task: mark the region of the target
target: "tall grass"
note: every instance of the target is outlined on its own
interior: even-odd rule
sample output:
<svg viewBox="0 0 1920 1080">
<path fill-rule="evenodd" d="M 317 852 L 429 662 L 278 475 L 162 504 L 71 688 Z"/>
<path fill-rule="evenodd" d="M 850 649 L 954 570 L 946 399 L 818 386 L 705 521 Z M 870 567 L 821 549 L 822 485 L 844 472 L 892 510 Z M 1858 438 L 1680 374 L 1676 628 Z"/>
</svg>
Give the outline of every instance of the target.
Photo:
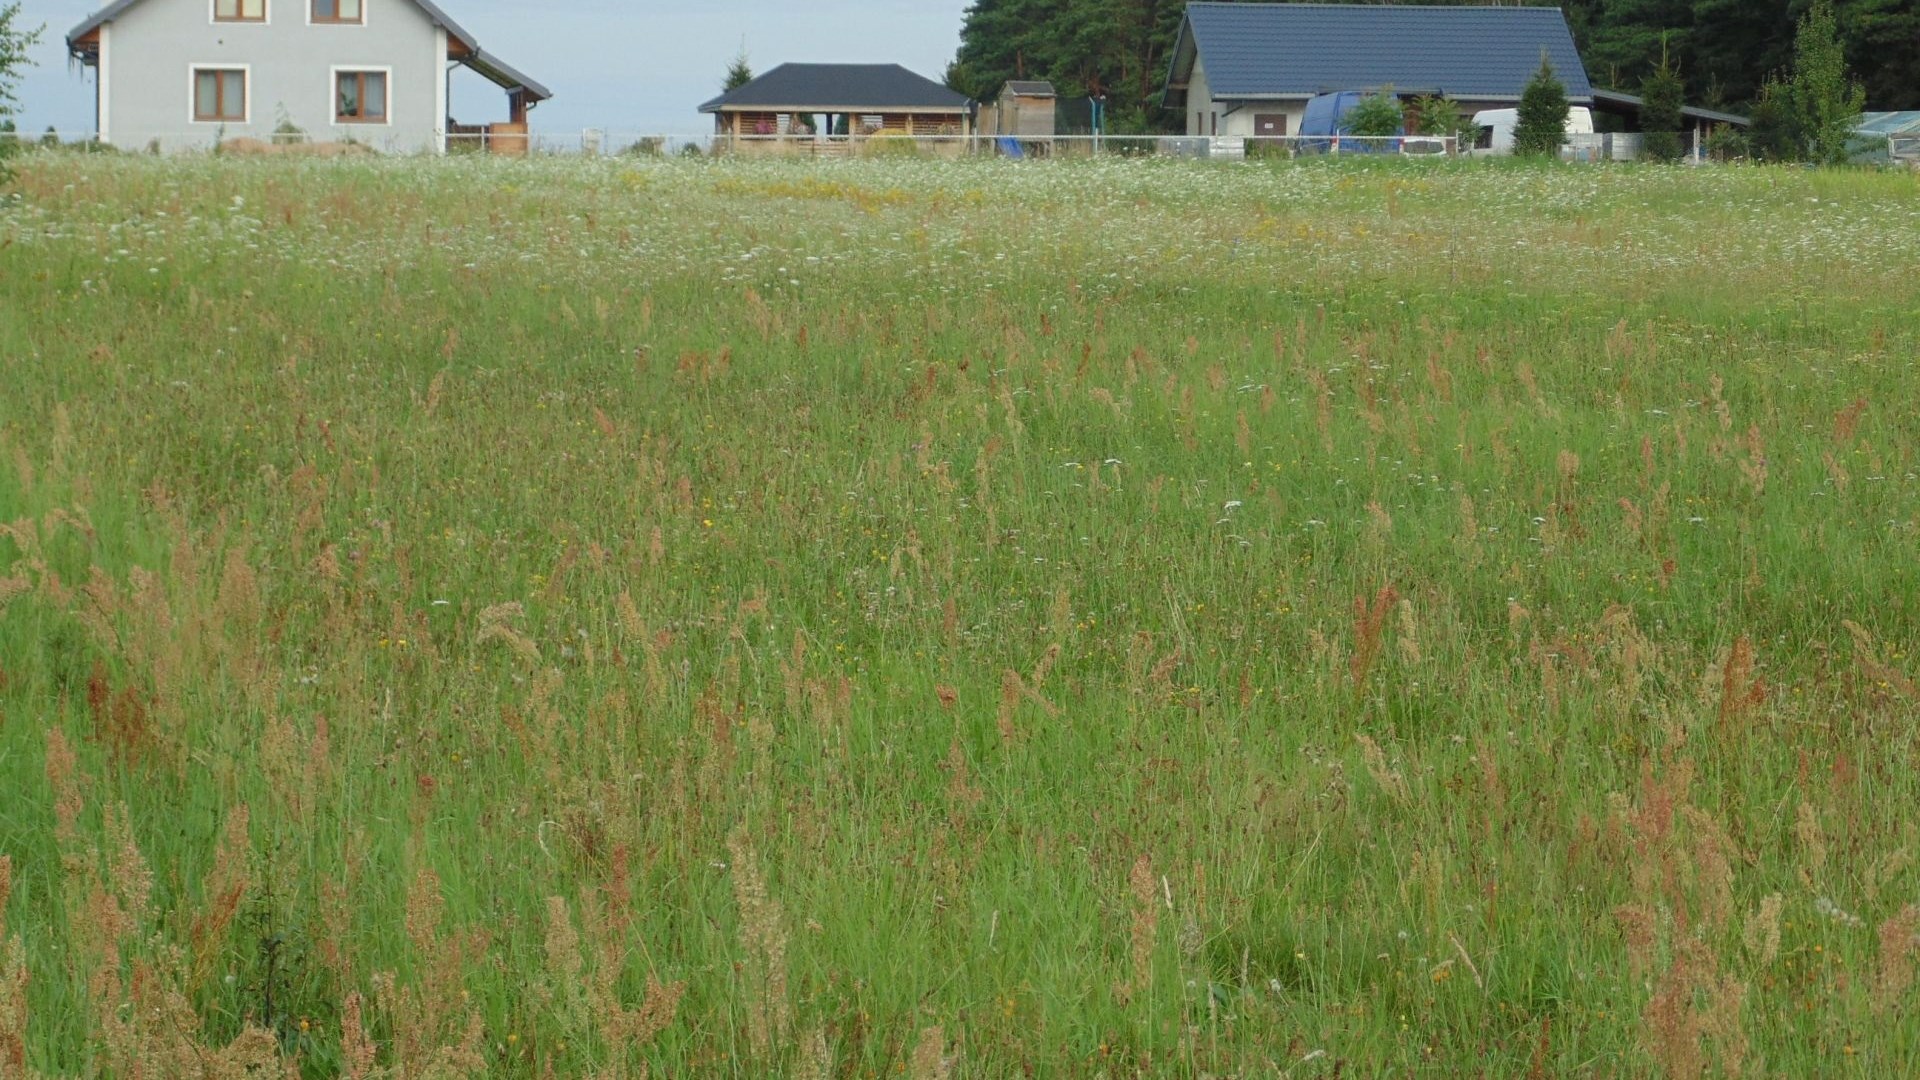
<svg viewBox="0 0 1920 1080">
<path fill-rule="evenodd" d="M 1920 506 L 1915 178 L 1788 171 L 1087 163 L 273 162 L 29 158 L 0 230 L 0 1075 L 352 1076 L 1887 1075 L 1920 1052 L 1914 1009 Z"/>
</svg>

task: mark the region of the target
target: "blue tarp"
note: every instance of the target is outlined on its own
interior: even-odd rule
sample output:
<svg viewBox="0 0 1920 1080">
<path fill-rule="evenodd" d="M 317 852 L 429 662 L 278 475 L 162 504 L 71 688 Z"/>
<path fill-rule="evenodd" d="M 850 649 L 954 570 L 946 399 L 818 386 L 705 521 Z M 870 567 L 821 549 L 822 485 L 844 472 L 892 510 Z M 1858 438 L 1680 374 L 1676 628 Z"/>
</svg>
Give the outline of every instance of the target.
<svg viewBox="0 0 1920 1080">
<path fill-rule="evenodd" d="M 1315 96 L 1307 102 L 1299 131 L 1299 135 L 1312 137 L 1302 144 L 1302 149 L 1325 152 L 1338 147 L 1343 153 L 1399 153 L 1401 140 L 1367 139 L 1342 143 L 1339 136 L 1352 136 L 1346 121 L 1348 113 L 1369 95 L 1361 91 L 1341 91 Z"/>
</svg>

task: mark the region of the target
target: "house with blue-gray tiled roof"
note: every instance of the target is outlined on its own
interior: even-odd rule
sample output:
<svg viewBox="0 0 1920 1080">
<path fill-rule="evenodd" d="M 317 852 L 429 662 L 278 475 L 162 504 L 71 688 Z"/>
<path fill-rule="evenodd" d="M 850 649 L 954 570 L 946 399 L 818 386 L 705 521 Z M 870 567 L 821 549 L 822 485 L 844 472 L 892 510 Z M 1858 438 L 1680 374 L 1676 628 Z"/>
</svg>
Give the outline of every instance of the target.
<svg viewBox="0 0 1920 1080">
<path fill-rule="evenodd" d="M 1334 91 L 1391 89 L 1399 95 L 1436 94 L 1456 99 L 1469 112 L 1514 107 L 1545 54 L 1565 87 L 1570 104 L 1592 106 L 1593 90 L 1562 10 L 1551 7 L 1234 3 L 1198 1 L 1189 4 L 1173 50 L 1164 103 L 1184 113 L 1186 134 L 1205 136 L 1283 136 L 1297 133 L 1307 100 Z"/>
</svg>

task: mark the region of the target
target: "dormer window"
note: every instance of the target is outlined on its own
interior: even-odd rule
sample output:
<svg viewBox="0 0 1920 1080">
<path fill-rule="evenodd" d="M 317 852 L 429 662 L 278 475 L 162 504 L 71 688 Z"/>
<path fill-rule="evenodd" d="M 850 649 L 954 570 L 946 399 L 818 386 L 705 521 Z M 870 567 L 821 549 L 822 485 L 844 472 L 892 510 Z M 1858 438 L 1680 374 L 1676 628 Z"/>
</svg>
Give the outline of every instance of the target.
<svg viewBox="0 0 1920 1080">
<path fill-rule="evenodd" d="M 311 0 L 311 22 L 318 24 L 331 24 L 364 25 L 364 0 Z"/>
<path fill-rule="evenodd" d="M 247 22 L 262 23 L 267 21 L 266 0 L 214 0 L 214 13 L 213 17 L 215 22 Z"/>
</svg>

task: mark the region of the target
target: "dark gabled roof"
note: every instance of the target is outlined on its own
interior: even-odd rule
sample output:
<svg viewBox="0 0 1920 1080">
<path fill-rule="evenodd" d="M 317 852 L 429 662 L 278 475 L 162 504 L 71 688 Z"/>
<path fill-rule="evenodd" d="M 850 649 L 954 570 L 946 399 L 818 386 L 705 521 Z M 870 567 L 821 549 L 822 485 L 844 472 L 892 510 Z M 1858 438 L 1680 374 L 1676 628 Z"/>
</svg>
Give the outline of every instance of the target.
<svg viewBox="0 0 1920 1080">
<path fill-rule="evenodd" d="M 484 50 L 476 50 L 462 61 L 467 67 L 511 93 L 517 91 L 524 93 L 529 100 L 538 101 L 550 99 L 553 95 L 546 87 L 526 76 L 494 55 Z"/>
<path fill-rule="evenodd" d="M 1586 104 L 1593 92 L 1562 10 L 1548 7 L 1428 6 L 1197 2 L 1190 3 L 1174 48 L 1169 80 L 1169 104 L 1180 103 L 1197 54 L 1201 57 L 1212 96 L 1227 99 L 1312 95 L 1335 90 L 1380 88 L 1389 85 L 1410 91 L 1443 93 L 1461 99 L 1517 99 L 1546 53 L 1572 102 Z"/>
<path fill-rule="evenodd" d="M 475 37 L 455 21 L 433 0 L 412 0 L 435 26 L 445 29 L 450 39 L 460 44 L 469 54 L 461 61 L 483 76 L 510 91 L 521 90 L 535 102 L 553 97 L 550 91 L 481 49 Z M 87 63 L 97 60 L 97 52 L 82 40 L 132 7 L 141 0 L 113 0 L 68 32 L 67 39 L 69 51 Z"/>
<path fill-rule="evenodd" d="M 966 96 L 895 64 L 823 64 L 789 63 L 780 65 L 753 80 L 700 106 L 700 111 L 709 113 L 729 109 L 777 110 L 781 109 L 964 110 L 971 104 Z"/>
<path fill-rule="evenodd" d="M 1009 80 L 1004 86 L 1003 90 L 1010 91 L 1018 96 L 1037 97 L 1056 97 L 1056 89 L 1051 82 L 1038 80 Z"/>
</svg>

